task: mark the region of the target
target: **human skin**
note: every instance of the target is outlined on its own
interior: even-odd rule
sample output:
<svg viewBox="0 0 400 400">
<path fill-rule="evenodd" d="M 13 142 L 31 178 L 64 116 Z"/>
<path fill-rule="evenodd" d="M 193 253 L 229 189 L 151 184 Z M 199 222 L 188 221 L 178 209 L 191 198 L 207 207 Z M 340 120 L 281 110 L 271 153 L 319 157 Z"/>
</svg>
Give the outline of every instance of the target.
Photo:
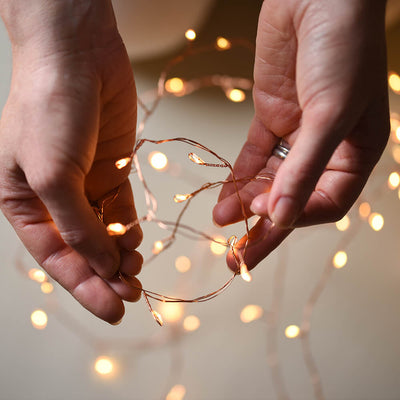
<svg viewBox="0 0 400 400">
<path fill-rule="evenodd" d="M 132 276 L 140 272 L 143 257 L 135 250 L 143 237 L 139 225 L 117 240 L 108 235 L 104 224 L 96 216 L 91 205 L 119 188 L 119 194 L 105 210 L 104 222 L 129 223 L 137 218 L 128 177 L 129 167 L 118 171 L 114 166 L 115 161 L 130 154 L 135 141 L 136 115 L 136 93 L 132 69 L 117 28 L 111 4 L 109 0 L 0 0 L 0 14 L 6 26 L 12 44 L 13 70 L 10 93 L 0 121 L 0 207 L 28 250 L 47 273 L 69 291 L 81 304 L 98 317 L 110 323 L 119 323 L 124 313 L 123 300 L 134 301 L 140 299 L 140 291 L 123 284 L 116 275 L 118 270 Z M 131 282 L 140 288 L 140 282 L 133 277 Z"/>
<path fill-rule="evenodd" d="M 249 245 L 244 258 L 250 270 L 267 256 L 294 228 L 335 221 L 343 217 L 358 197 L 372 170 L 382 154 L 388 138 L 389 126 L 384 19 L 386 0 L 265 0 L 260 13 L 256 47 L 253 94 L 255 113 L 246 141 L 234 166 L 236 178 L 260 175 L 265 172 L 276 174 L 272 185 L 262 180 L 240 185 L 240 194 L 247 217 L 257 215 L 261 217 L 250 233 Z M 232 184 L 225 184 L 213 213 L 214 221 L 221 226 L 243 220 L 242 211 Z M 272 155 L 273 149 L 283 139 L 292 149 L 284 161 Z M 234 270 L 238 269 L 233 257 L 228 255 L 228 265 Z M 241 248 L 247 240 L 245 236 L 238 244 Z"/>
</svg>

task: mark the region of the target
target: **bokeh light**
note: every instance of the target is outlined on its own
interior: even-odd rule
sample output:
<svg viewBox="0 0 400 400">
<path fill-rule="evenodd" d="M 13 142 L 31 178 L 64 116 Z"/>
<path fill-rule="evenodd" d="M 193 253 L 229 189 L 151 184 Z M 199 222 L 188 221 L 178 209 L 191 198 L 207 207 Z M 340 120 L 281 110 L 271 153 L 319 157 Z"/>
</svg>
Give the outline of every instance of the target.
<svg viewBox="0 0 400 400">
<path fill-rule="evenodd" d="M 342 219 L 336 222 L 336 228 L 340 231 L 345 231 L 349 228 L 350 224 L 350 219 L 346 214 Z"/>
<path fill-rule="evenodd" d="M 299 336 L 300 332 L 300 328 L 296 325 L 290 325 L 286 327 L 285 332 L 285 336 L 288 338 L 295 338 Z"/>
<path fill-rule="evenodd" d="M 399 93 L 400 91 L 400 77 L 397 73 L 393 72 L 390 72 L 388 76 L 388 82 L 389 86 L 395 93 Z"/>
<path fill-rule="evenodd" d="M 227 50 L 231 48 L 231 42 L 225 38 L 223 37 L 217 37 L 216 41 L 216 45 L 217 49 L 222 50 Z"/>
<path fill-rule="evenodd" d="M 374 231 L 379 231 L 383 228 L 384 224 L 384 219 L 382 215 L 378 213 L 372 213 L 369 217 L 368 221 L 371 227 Z"/>
<path fill-rule="evenodd" d="M 182 319 L 184 311 L 184 308 L 182 304 L 173 302 L 171 303 L 166 303 L 166 302 L 160 304 L 160 314 L 162 314 L 163 318 L 164 321 L 172 323 L 176 322 Z"/>
<path fill-rule="evenodd" d="M 371 207 L 369 203 L 368 202 L 364 202 L 360 204 L 359 209 L 359 214 L 362 219 L 367 219 L 369 216 L 371 212 Z"/>
<path fill-rule="evenodd" d="M 168 79 L 165 83 L 165 87 L 166 91 L 172 94 L 179 96 L 183 95 L 185 91 L 185 84 L 182 79 L 177 77 L 175 77 Z"/>
<path fill-rule="evenodd" d="M 159 240 L 155 242 L 154 242 L 152 251 L 154 255 L 155 254 L 158 254 L 163 250 L 164 246 L 163 242 Z"/>
<path fill-rule="evenodd" d="M 40 309 L 36 309 L 31 315 L 31 322 L 34 328 L 41 330 L 46 328 L 48 320 L 47 314 L 42 310 Z"/>
<path fill-rule="evenodd" d="M 227 98 L 233 102 L 237 103 L 242 102 L 246 99 L 246 95 L 243 90 L 237 89 L 230 89 L 226 91 L 226 94 Z"/>
<path fill-rule="evenodd" d="M 195 40 L 197 35 L 195 31 L 193 29 L 189 29 L 185 32 L 185 36 L 187 40 L 191 41 Z"/>
<path fill-rule="evenodd" d="M 243 323 L 249 323 L 256 320 L 261 318 L 263 314 L 263 310 L 259 305 L 255 305 L 251 304 L 246 306 L 242 309 L 242 310 L 240 314 L 240 318 Z"/>
<path fill-rule="evenodd" d="M 149 154 L 148 159 L 149 162 L 151 166 L 155 169 L 160 171 L 165 170 L 168 164 L 168 159 L 166 155 L 165 154 L 158 151 L 154 151 Z"/>
<path fill-rule="evenodd" d="M 222 236 L 218 236 L 213 239 L 215 240 L 210 243 L 210 248 L 213 254 L 218 255 L 224 255 L 227 249 L 226 242 L 226 238 L 225 238 Z"/>
<path fill-rule="evenodd" d="M 39 283 L 42 283 L 46 281 L 47 279 L 45 272 L 37 268 L 33 268 L 29 270 L 28 274 L 29 278 Z"/>
<path fill-rule="evenodd" d="M 169 392 L 166 397 L 166 400 L 183 400 L 186 393 L 186 388 L 182 385 L 178 384 L 174 386 L 173 386 Z"/>
<path fill-rule="evenodd" d="M 94 366 L 94 368 L 97 373 L 102 376 L 109 376 L 114 370 L 114 364 L 113 362 L 110 358 L 102 356 L 96 359 Z"/>
<path fill-rule="evenodd" d="M 193 331 L 197 330 L 200 326 L 200 320 L 197 316 L 193 315 L 188 315 L 190 316 L 185 317 L 183 322 L 183 326 L 186 331 Z"/>
<path fill-rule="evenodd" d="M 176 258 L 175 263 L 175 267 L 178 272 L 183 273 L 184 273 L 190 270 L 191 266 L 191 261 L 188 257 L 184 256 L 180 256 Z"/>
<path fill-rule="evenodd" d="M 47 294 L 53 293 L 54 287 L 50 282 L 43 282 L 41 285 L 41 289 L 42 293 Z"/>
<path fill-rule="evenodd" d="M 342 268 L 346 265 L 348 257 L 347 258 L 347 253 L 344 251 L 339 251 L 334 255 L 333 259 L 333 263 L 334 267 L 338 269 Z"/>
<path fill-rule="evenodd" d="M 120 223 L 111 223 L 107 226 L 107 230 L 110 236 L 120 236 L 125 234 L 127 230 L 126 226 Z"/>
<path fill-rule="evenodd" d="M 400 177 L 399 173 L 395 172 L 393 172 L 389 175 L 388 180 L 388 187 L 393 190 L 399 187 L 400 183 Z"/>
</svg>

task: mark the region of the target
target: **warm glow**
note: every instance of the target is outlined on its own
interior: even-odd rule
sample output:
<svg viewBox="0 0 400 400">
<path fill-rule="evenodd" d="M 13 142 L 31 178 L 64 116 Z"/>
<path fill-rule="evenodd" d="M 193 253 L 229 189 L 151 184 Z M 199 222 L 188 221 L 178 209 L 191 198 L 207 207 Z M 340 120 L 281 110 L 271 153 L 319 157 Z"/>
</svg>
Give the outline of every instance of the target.
<svg viewBox="0 0 400 400">
<path fill-rule="evenodd" d="M 223 255 L 226 251 L 227 247 L 226 246 L 226 239 L 222 236 L 218 236 L 213 239 L 215 240 L 210 243 L 210 248 L 213 254 L 218 255 Z"/>
<path fill-rule="evenodd" d="M 200 157 L 193 153 L 189 153 L 188 156 L 191 161 L 199 165 L 204 165 L 205 163 Z"/>
<path fill-rule="evenodd" d="M 176 203 L 180 203 L 185 201 L 189 198 L 192 197 L 191 194 L 177 194 L 174 196 L 174 200 Z"/>
<path fill-rule="evenodd" d="M 247 305 L 247 306 L 243 308 L 240 314 L 240 318 L 243 323 L 248 323 L 258 319 L 262 317 L 263 313 L 263 309 L 260 306 L 256 305 Z"/>
<path fill-rule="evenodd" d="M 361 218 L 366 219 L 367 219 L 371 212 L 371 208 L 368 202 L 364 202 L 360 204 L 359 209 L 359 214 Z"/>
<path fill-rule="evenodd" d="M 157 151 L 154 151 L 149 154 L 148 159 L 150 164 L 154 169 L 159 170 L 163 170 L 167 167 L 168 163 L 168 160 L 166 155 L 162 153 Z"/>
<path fill-rule="evenodd" d="M 246 98 L 246 96 L 244 92 L 242 90 L 238 89 L 231 89 L 226 91 L 226 95 L 230 101 L 238 103 L 239 102 L 243 102 Z"/>
<path fill-rule="evenodd" d="M 200 326 L 200 320 L 197 316 L 193 315 L 190 315 L 186 317 L 183 322 L 183 326 L 186 331 L 193 331 L 197 330 Z"/>
<path fill-rule="evenodd" d="M 46 328 L 48 320 L 47 314 L 42 310 L 38 309 L 39 310 L 35 310 L 31 315 L 31 321 L 34 328 L 41 330 Z"/>
<path fill-rule="evenodd" d="M 349 228 L 350 224 L 350 219 L 346 214 L 342 219 L 336 222 L 336 226 L 339 231 L 345 231 Z"/>
<path fill-rule="evenodd" d="M 368 221 L 372 229 L 376 231 L 380 231 L 383 227 L 384 223 L 384 219 L 382 215 L 378 213 L 372 213 L 369 217 Z"/>
<path fill-rule="evenodd" d="M 399 187 L 400 183 L 400 176 L 397 172 L 393 172 L 389 175 L 388 182 L 388 187 L 393 190 Z"/>
<path fill-rule="evenodd" d="M 393 73 L 389 73 L 388 80 L 389 86 L 393 91 L 397 93 L 400 92 L 400 77 L 397 73 L 391 72 Z"/>
<path fill-rule="evenodd" d="M 174 385 L 169 392 L 166 397 L 166 400 L 183 400 L 184 397 L 186 393 L 186 388 L 182 385 Z"/>
<path fill-rule="evenodd" d="M 392 147 L 392 156 L 394 160 L 397 164 L 400 164 L 400 146 L 398 145 Z"/>
<path fill-rule="evenodd" d="M 230 41 L 223 37 L 217 37 L 216 44 L 217 48 L 221 50 L 227 50 L 231 48 L 231 44 Z"/>
<path fill-rule="evenodd" d="M 177 77 L 176 77 L 168 79 L 165 83 L 165 88 L 167 92 L 177 95 L 180 95 L 184 94 L 185 84 L 182 79 L 181 79 Z"/>
<path fill-rule="evenodd" d="M 179 303 L 173 302 L 171 303 L 161 303 L 160 306 L 160 310 L 164 320 L 171 323 L 176 322 L 182 319 L 184 311 L 183 305 Z"/>
<path fill-rule="evenodd" d="M 243 280 L 247 282 L 251 282 L 252 278 L 251 274 L 249 273 L 247 265 L 245 263 L 241 263 L 240 268 L 240 273 Z"/>
<path fill-rule="evenodd" d="M 185 32 L 185 36 L 187 40 L 192 41 L 196 39 L 196 33 L 193 29 L 189 29 Z"/>
<path fill-rule="evenodd" d="M 95 362 L 94 368 L 97 373 L 104 376 L 109 375 L 113 372 L 114 368 L 114 364 L 113 364 L 112 360 L 107 357 L 99 357 Z"/>
<path fill-rule="evenodd" d="M 163 320 L 161 316 L 157 311 L 153 310 L 152 309 L 152 313 L 153 317 L 157 323 L 161 326 L 163 326 Z"/>
<path fill-rule="evenodd" d="M 175 267 L 178 272 L 183 273 L 184 273 L 190 270 L 191 266 L 191 262 L 189 258 L 185 256 L 180 256 L 176 258 L 175 263 Z"/>
<path fill-rule="evenodd" d="M 154 242 L 152 251 L 154 255 L 155 254 L 158 254 L 163 250 L 164 246 L 163 242 L 161 241 L 158 241 Z"/>
<path fill-rule="evenodd" d="M 295 338 L 299 336 L 300 332 L 300 328 L 296 325 L 290 325 L 286 327 L 285 332 L 285 336 L 288 338 Z"/>
<path fill-rule="evenodd" d="M 130 156 L 125 158 L 123 158 L 115 162 L 115 165 L 117 169 L 122 169 L 128 165 L 131 160 Z"/>
<path fill-rule="evenodd" d="M 29 270 L 28 274 L 29 278 L 39 283 L 42 283 L 46 281 L 47 279 L 47 277 L 45 273 L 41 270 L 36 268 L 33 268 Z"/>
<path fill-rule="evenodd" d="M 41 289 L 42 293 L 47 294 L 49 294 L 53 292 L 54 288 L 52 284 L 48 282 L 43 282 L 41 285 Z"/>
<path fill-rule="evenodd" d="M 333 263 L 334 267 L 338 269 L 342 268 L 346 265 L 347 261 L 347 256 L 346 252 L 342 251 L 338 251 L 335 255 L 333 259 Z"/>
<path fill-rule="evenodd" d="M 126 226 L 120 223 L 112 223 L 107 226 L 107 230 L 110 236 L 117 236 L 124 235 L 126 232 L 127 231 Z"/>
</svg>

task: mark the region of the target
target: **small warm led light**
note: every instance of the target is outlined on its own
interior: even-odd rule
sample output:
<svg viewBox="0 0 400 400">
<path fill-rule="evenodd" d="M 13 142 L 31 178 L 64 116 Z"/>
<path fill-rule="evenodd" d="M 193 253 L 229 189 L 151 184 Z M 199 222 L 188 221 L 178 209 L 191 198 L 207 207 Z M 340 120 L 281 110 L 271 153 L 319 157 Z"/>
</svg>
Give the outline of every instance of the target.
<svg viewBox="0 0 400 400">
<path fill-rule="evenodd" d="M 47 294 L 49 294 L 53 292 L 54 288 L 52 284 L 48 282 L 43 282 L 41 285 L 41 289 L 42 293 Z"/>
<path fill-rule="evenodd" d="M 154 151 L 149 154 L 148 159 L 151 166 L 155 169 L 160 171 L 166 169 L 166 168 L 168 164 L 168 160 L 166 155 L 158 151 Z"/>
<path fill-rule="evenodd" d="M 107 231 L 110 236 L 120 236 L 125 234 L 127 230 L 126 226 L 120 223 L 112 223 L 107 226 Z"/>
<path fill-rule="evenodd" d="M 213 240 L 210 244 L 210 248 L 213 254 L 218 255 L 223 255 L 226 251 L 227 247 L 226 244 L 226 240 L 223 236 L 219 236 L 214 238 L 214 242 Z"/>
<path fill-rule="evenodd" d="M 368 202 L 364 202 L 360 204 L 359 209 L 359 214 L 361 218 L 366 219 L 367 219 L 371 212 L 371 208 Z"/>
<path fill-rule="evenodd" d="M 217 37 L 216 41 L 216 45 L 219 50 L 227 50 L 231 48 L 231 42 L 225 38 L 223 37 Z"/>
<path fill-rule="evenodd" d="M 190 194 L 176 194 L 174 197 L 174 202 L 179 203 L 183 202 L 190 198 L 191 197 L 193 196 Z"/>
<path fill-rule="evenodd" d="M 336 222 L 336 228 L 340 231 L 345 231 L 349 228 L 350 224 L 350 219 L 346 214 L 342 219 Z"/>
<path fill-rule="evenodd" d="M 333 263 L 334 267 L 338 269 L 342 268 L 346 265 L 348 257 L 347 256 L 346 252 L 342 251 L 338 251 L 335 255 L 333 259 Z"/>
<path fill-rule="evenodd" d="M 127 158 L 123 158 L 115 162 L 115 165 L 117 169 L 122 169 L 128 165 L 130 163 L 131 159 L 130 157 L 125 157 Z"/>
<path fill-rule="evenodd" d="M 39 283 L 42 283 L 46 281 L 47 279 L 47 277 L 45 273 L 41 270 L 36 268 L 33 268 L 29 270 L 28 274 L 29 278 Z"/>
<path fill-rule="evenodd" d="M 242 310 L 240 314 L 240 318 L 243 323 L 249 323 L 256 320 L 261 318 L 263 314 L 263 310 L 260 306 L 256 305 L 246 305 Z"/>
<path fill-rule="evenodd" d="M 196 32 L 192 29 L 188 29 L 185 33 L 185 36 L 187 40 L 191 41 L 195 40 L 197 35 L 196 36 Z"/>
<path fill-rule="evenodd" d="M 226 95 L 228 99 L 232 101 L 237 103 L 242 102 L 246 99 L 246 95 L 245 94 L 242 90 L 238 89 L 230 89 L 226 91 Z"/>
<path fill-rule="evenodd" d="M 248 270 L 248 268 L 246 264 L 245 263 L 241 263 L 240 268 L 240 274 L 243 280 L 247 282 L 251 282 L 252 281 L 252 277 Z"/>
<path fill-rule="evenodd" d="M 101 356 L 103 357 L 96 358 L 98 359 L 95 362 L 94 368 L 96 372 L 100 375 L 104 376 L 109 375 L 113 372 L 114 368 L 114 364 L 110 358 Z"/>
<path fill-rule="evenodd" d="M 163 320 L 161 316 L 157 311 L 153 310 L 152 309 L 152 313 L 153 317 L 157 323 L 161 326 L 163 326 Z"/>
<path fill-rule="evenodd" d="M 186 331 L 193 331 L 197 330 L 200 326 L 200 320 L 197 316 L 193 315 L 186 316 L 183 322 L 183 326 Z"/>
<path fill-rule="evenodd" d="M 400 77 L 397 73 L 391 72 L 390 74 L 389 72 L 388 80 L 389 86 L 393 91 L 397 93 L 400 92 Z"/>
<path fill-rule="evenodd" d="M 388 182 L 388 187 L 393 190 L 398 188 L 400 184 L 400 177 L 399 173 L 395 172 L 393 172 L 389 175 Z"/>
<path fill-rule="evenodd" d="M 179 303 L 174 302 L 170 303 L 165 302 L 160 304 L 160 310 L 164 320 L 167 322 L 169 322 L 173 323 L 178 321 L 182 319 L 184 311 L 183 305 Z"/>
<path fill-rule="evenodd" d="M 392 156 L 394 160 L 397 164 L 400 164 L 400 146 L 398 145 L 396 145 L 392 147 Z"/>
<path fill-rule="evenodd" d="M 34 328 L 41 330 L 46 328 L 48 320 L 47 314 L 42 310 L 38 309 L 39 310 L 35 310 L 31 315 L 31 322 Z"/>
<path fill-rule="evenodd" d="M 369 217 L 368 221 L 371 227 L 374 231 L 379 231 L 383 228 L 384 224 L 384 219 L 382 215 L 378 213 L 372 213 Z"/>
<path fill-rule="evenodd" d="M 154 242 L 152 251 L 154 255 L 155 254 L 158 254 L 163 250 L 164 246 L 163 242 L 161 241 L 158 241 Z"/>
<path fill-rule="evenodd" d="M 175 267 L 178 272 L 183 273 L 184 273 L 190 270 L 191 266 L 191 262 L 189 258 L 185 256 L 180 256 L 176 258 L 175 263 Z"/>
<path fill-rule="evenodd" d="M 184 94 L 185 89 L 185 85 L 184 81 L 180 78 L 176 77 L 175 77 L 168 79 L 165 83 L 165 90 L 170 93 L 179 96 Z"/>
<path fill-rule="evenodd" d="M 300 328 L 296 325 L 290 325 L 286 327 L 285 332 L 285 336 L 288 338 L 295 338 L 299 336 L 300 332 Z"/>
<path fill-rule="evenodd" d="M 188 156 L 191 161 L 199 165 L 204 165 L 205 163 L 200 157 L 193 153 L 189 153 Z"/>
<path fill-rule="evenodd" d="M 178 384 L 178 385 L 173 386 L 169 392 L 166 397 L 166 400 L 183 400 L 186 393 L 186 388 L 182 385 Z"/>
</svg>

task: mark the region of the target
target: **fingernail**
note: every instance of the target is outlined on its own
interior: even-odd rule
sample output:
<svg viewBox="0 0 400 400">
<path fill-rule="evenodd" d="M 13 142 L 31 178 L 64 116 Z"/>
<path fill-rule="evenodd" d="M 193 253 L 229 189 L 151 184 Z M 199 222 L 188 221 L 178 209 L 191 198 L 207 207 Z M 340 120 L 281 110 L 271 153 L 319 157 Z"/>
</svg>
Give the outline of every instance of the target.
<svg viewBox="0 0 400 400">
<path fill-rule="evenodd" d="M 114 326 L 120 325 L 123 319 L 120 319 L 120 320 L 114 323 L 109 323 Z"/>
<path fill-rule="evenodd" d="M 300 206 L 297 201 L 290 197 L 283 196 L 277 202 L 271 216 L 271 219 L 273 223 L 282 228 L 289 228 L 294 224 L 298 217 L 300 213 Z"/>
</svg>

